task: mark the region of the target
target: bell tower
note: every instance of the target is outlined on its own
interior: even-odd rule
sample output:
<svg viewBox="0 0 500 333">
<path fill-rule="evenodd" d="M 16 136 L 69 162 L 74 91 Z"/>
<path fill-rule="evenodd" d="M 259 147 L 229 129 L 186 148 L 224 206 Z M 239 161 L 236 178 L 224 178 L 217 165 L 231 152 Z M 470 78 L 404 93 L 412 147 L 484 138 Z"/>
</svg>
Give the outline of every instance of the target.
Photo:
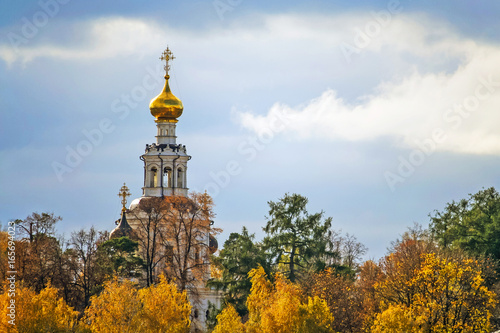
<svg viewBox="0 0 500 333">
<path fill-rule="evenodd" d="M 192 156 L 187 155 L 186 146 L 181 144 L 177 144 L 176 128 L 177 118 L 181 116 L 183 111 L 183 105 L 180 99 L 173 95 L 169 86 L 169 78 L 170 62 L 175 58 L 167 46 L 160 59 L 165 62 L 165 84 L 162 92 L 151 101 L 149 107 L 157 125 L 156 143 L 146 145 L 145 153 L 140 157 L 144 164 L 144 177 L 143 196 L 148 197 L 159 197 L 175 195 L 187 196 L 188 189 L 187 184 L 187 163 Z"/>
</svg>

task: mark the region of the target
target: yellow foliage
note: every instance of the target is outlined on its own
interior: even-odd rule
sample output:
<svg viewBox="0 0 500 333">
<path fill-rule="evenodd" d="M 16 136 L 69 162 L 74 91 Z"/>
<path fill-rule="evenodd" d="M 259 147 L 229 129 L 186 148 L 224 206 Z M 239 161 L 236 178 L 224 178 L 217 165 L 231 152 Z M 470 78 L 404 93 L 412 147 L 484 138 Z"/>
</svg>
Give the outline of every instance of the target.
<svg viewBox="0 0 500 333">
<path fill-rule="evenodd" d="M 228 305 L 217 317 L 217 325 L 212 333 L 244 333 L 245 329 L 240 317 L 232 305 Z"/>
<path fill-rule="evenodd" d="M 264 268 L 260 267 L 252 270 L 248 274 L 251 279 L 252 283 L 251 292 L 247 299 L 247 305 L 249 312 L 249 319 L 247 323 L 248 328 L 252 329 L 253 326 L 258 326 L 261 320 L 261 312 L 265 309 L 270 305 L 270 297 L 272 290 L 272 284 L 267 280 Z"/>
<path fill-rule="evenodd" d="M 127 280 L 120 281 L 116 278 L 106 284 L 103 292 L 98 296 L 92 297 L 91 304 L 85 312 L 85 321 L 92 332 L 98 333 L 131 332 L 154 333 L 158 332 L 179 333 L 188 332 L 190 325 L 189 316 L 192 308 L 187 298 L 186 292 L 179 292 L 176 286 L 167 282 L 162 276 L 159 284 L 137 291 L 133 283 Z"/>
<path fill-rule="evenodd" d="M 20 333 L 43 332 L 52 332 L 56 333 L 71 332 L 76 325 L 78 313 L 65 303 L 63 299 L 58 297 L 57 290 L 49 285 L 38 294 L 30 289 L 21 287 L 17 287 L 15 293 L 15 298 L 9 297 L 8 290 L 0 296 L 0 331 L 5 332 Z M 6 315 L 10 312 L 7 307 L 11 299 L 15 299 L 15 327 L 7 322 L 11 319 Z"/>
<path fill-rule="evenodd" d="M 410 318 L 411 315 L 408 310 L 402 305 L 391 305 L 383 312 L 377 315 L 375 319 L 374 324 L 371 331 L 373 333 L 399 333 L 403 332 L 410 333 L 415 333 L 420 332 L 417 327 L 416 323 Z"/>
<path fill-rule="evenodd" d="M 297 331 L 303 333 L 313 333 L 332 332 L 331 325 L 334 319 L 329 309 L 327 302 L 319 297 L 315 296 L 314 298 L 308 297 L 308 304 L 301 304 L 299 308 L 299 326 Z"/>
<path fill-rule="evenodd" d="M 430 329 L 435 333 L 456 332 L 489 332 L 491 311 L 496 304 L 495 294 L 487 289 L 482 278 L 478 262 L 470 259 L 454 259 L 440 258 L 434 253 L 424 253 L 422 257 L 422 262 L 420 268 L 416 270 L 410 279 L 398 281 L 412 292 L 407 294 L 408 304 L 391 302 L 382 313 L 378 314 L 372 327 L 373 332 L 426 332 Z M 377 287 L 384 291 L 391 289 L 385 280 Z M 394 285 L 394 280 L 389 282 Z"/>
<path fill-rule="evenodd" d="M 141 322 L 140 317 L 141 305 L 135 288 L 132 282 L 126 280 L 121 282 L 117 278 L 107 282 L 104 289 L 100 295 L 91 297 L 91 305 L 85 311 L 85 320 L 92 332 L 101 333 L 112 333 L 116 332 L 131 333 L 141 331 Z"/>
<path fill-rule="evenodd" d="M 142 316 L 144 323 L 144 327 L 141 332 L 151 332 L 180 333 L 189 331 L 190 323 L 189 316 L 191 312 L 191 306 L 188 300 L 186 292 L 179 292 L 176 286 L 167 282 L 164 276 L 160 276 L 160 283 L 139 291 L 139 297 L 142 303 Z"/>
<path fill-rule="evenodd" d="M 317 297 L 309 298 L 307 303 L 302 302 L 304 297 L 301 289 L 296 285 L 290 282 L 280 274 L 276 274 L 276 281 L 274 285 L 268 280 L 262 267 L 252 270 L 249 274 L 252 279 L 252 285 L 251 292 L 247 300 L 247 304 L 249 311 L 249 319 L 245 326 L 247 332 L 251 333 L 256 332 L 263 333 L 316 332 L 332 332 L 331 325 L 333 318 L 325 301 Z"/>
</svg>

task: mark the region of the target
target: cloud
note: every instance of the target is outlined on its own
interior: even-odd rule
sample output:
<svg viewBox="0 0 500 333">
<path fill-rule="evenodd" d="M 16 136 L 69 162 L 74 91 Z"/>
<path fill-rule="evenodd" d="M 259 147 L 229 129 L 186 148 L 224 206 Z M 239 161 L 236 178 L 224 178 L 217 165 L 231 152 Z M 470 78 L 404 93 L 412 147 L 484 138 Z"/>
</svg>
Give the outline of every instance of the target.
<svg viewBox="0 0 500 333">
<path fill-rule="evenodd" d="M 79 22 L 73 22 L 58 33 L 65 34 L 64 29 L 71 29 L 82 35 L 80 43 L 66 43 L 44 40 L 38 43 L 36 35 L 26 39 L 22 34 L 17 36 L 11 44 L 0 44 L 0 58 L 10 65 L 16 62 L 27 63 L 37 58 L 44 57 L 65 60 L 84 60 L 116 58 L 133 54 L 142 54 L 163 47 L 165 36 L 168 32 L 158 27 L 155 23 L 142 20 L 118 17 L 108 17 Z M 54 40 L 60 40 L 55 32 L 49 39 Z"/>
<path fill-rule="evenodd" d="M 435 150 L 477 154 L 500 154 L 500 132 L 496 129 L 500 119 L 500 68 L 496 65 L 500 60 L 500 46 L 479 44 L 458 36 L 450 29 L 442 26 L 438 28 L 425 21 L 420 23 L 407 18 L 395 20 L 388 30 L 362 51 L 385 57 L 396 63 L 411 63 L 407 59 L 413 59 L 412 72 L 393 75 L 391 80 L 380 83 L 371 93 L 362 95 L 355 102 L 347 102 L 333 89 L 328 89 L 318 97 L 301 106 L 294 107 L 281 103 L 274 104 L 265 116 L 246 111 L 238 113 L 238 122 L 244 127 L 261 135 L 273 118 L 273 113 L 286 113 L 289 120 L 284 134 L 299 140 L 321 139 L 352 141 L 367 141 L 385 137 L 393 138 L 395 144 L 402 147 L 417 148 L 432 139 Z"/>
<path fill-rule="evenodd" d="M 166 41 L 173 42 L 190 66 L 186 67 L 187 76 L 195 78 L 199 82 L 212 82 L 206 89 L 208 95 L 213 96 L 212 90 L 253 91 L 261 93 L 263 89 L 280 87 L 293 88 L 296 94 L 301 83 L 306 90 L 313 86 L 317 94 L 324 91 L 320 96 L 298 107 L 292 107 L 282 102 L 274 104 L 267 113 L 237 112 L 238 122 L 244 127 L 260 134 L 276 112 L 287 113 L 290 120 L 282 134 L 301 140 L 322 139 L 360 142 L 390 136 L 396 145 L 412 148 L 427 140 L 434 140 L 436 131 L 441 133 L 436 149 L 461 153 L 500 154 L 500 134 L 494 126 L 499 123 L 500 81 L 500 48 L 495 45 L 473 41 L 458 34 L 451 26 L 426 15 L 399 13 L 383 16 L 385 12 L 371 13 L 356 12 L 336 14 L 302 14 L 259 15 L 235 20 L 226 29 L 212 27 L 203 31 L 194 32 L 184 28 L 174 28 L 151 20 L 110 17 L 72 23 L 71 29 L 83 31 L 81 41 L 70 45 L 54 42 L 29 43 L 16 49 L 6 44 L 0 45 L 0 58 L 11 64 L 17 61 L 25 63 L 41 57 L 77 61 L 108 59 L 135 54 L 153 54 L 165 46 Z M 358 98 L 342 95 L 341 91 L 356 91 Z M 338 86 L 334 89 L 325 89 L 333 83 Z M 375 82 L 371 87 L 365 82 Z M 266 95 L 267 101 L 273 97 Z"/>
</svg>

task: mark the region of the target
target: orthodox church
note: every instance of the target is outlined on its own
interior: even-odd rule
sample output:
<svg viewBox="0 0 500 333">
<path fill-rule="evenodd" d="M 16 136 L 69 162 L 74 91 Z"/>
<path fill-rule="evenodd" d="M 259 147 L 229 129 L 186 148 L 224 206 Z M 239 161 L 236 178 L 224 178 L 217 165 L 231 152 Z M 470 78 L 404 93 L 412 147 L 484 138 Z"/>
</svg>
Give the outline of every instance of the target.
<svg viewBox="0 0 500 333">
<path fill-rule="evenodd" d="M 140 206 L 143 201 L 151 200 L 151 198 L 162 198 L 176 196 L 188 197 L 187 172 L 188 161 L 192 158 L 187 153 L 186 145 L 177 144 L 176 127 L 179 118 L 183 112 L 183 103 L 171 91 L 169 84 L 170 61 L 175 59 L 168 47 L 159 58 L 165 62 L 165 84 L 162 92 L 151 101 L 149 107 L 157 128 L 156 143 L 146 144 L 145 152 L 140 158 L 144 164 L 144 176 L 143 195 L 133 200 L 126 210 L 126 199 L 130 194 L 125 184 L 120 190 L 119 196 L 122 197 L 122 206 L 121 219 L 117 221 L 118 225 L 110 234 L 110 239 L 127 236 L 133 239 L 138 237 L 139 219 L 136 214 L 131 214 Z M 206 318 L 208 314 L 209 302 L 219 308 L 222 297 L 220 293 L 205 286 L 207 281 L 210 277 L 210 266 L 207 262 L 206 274 L 197 283 L 197 293 L 195 302 L 188 291 L 193 308 L 192 313 L 192 331 L 204 331 Z M 212 254 L 217 250 L 217 240 L 208 232 L 202 231 L 199 241 L 206 243 L 204 249 Z M 160 265 L 157 269 L 159 275 L 162 269 Z"/>
</svg>

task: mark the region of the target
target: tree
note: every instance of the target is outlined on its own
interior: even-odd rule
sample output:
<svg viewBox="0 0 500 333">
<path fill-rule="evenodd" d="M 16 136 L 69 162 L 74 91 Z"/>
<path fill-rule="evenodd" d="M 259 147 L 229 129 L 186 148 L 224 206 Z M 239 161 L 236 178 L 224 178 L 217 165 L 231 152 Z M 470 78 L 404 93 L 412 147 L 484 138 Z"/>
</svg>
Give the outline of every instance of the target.
<svg viewBox="0 0 500 333">
<path fill-rule="evenodd" d="M 330 240 L 330 234 L 331 218 L 327 218 L 323 220 L 323 212 L 317 213 L 312 215 L 307 212 L 306 207 L 308 199 L 297 194 L 286 195 L 277 202 L 269 201 L 268 203 L 270 207 L 267 225 L 263 229 L 267 234 L 264 240 L 265 246 L 271 253 L 276 263 L 284 271 L 291 282 L 295 282 L 300 277 L 302 273 L 314 270 L 321 270 L 326 266 L 327 256 L 335 254 L 327 253 L 327 247 Z"/>
<path fill-rule="evenodd" d="M 216 327 L 211 333 L 244 333 L 245 331 L 244 326 L 241 321 L 241 318 L 235 309 L 231 304 L 228 304 L 217 317 L 217 322 L 220 323 Z"/>
<path fill-rule="evenodd" d="M 500 259 L 500 194 L 492 187 L 481 191 L 457 202 L 453 201 L 447 205 L 442 212 L 436 211 L 430 217 L 431 219 L 430 228 L 436 238 L 443 247 L 451 249 L 458 248 L 462 249 L 473 255 L 483 255 L 491 257 L 495 259 Z"/>
<path fill-rule="evenodd" d="M 496 303 L 495 294 L 485 286 L 479 263 L 475 260 L 463 258 L 444 258 L 434 253 L 422 254 L 422 262 L 421 266 L 410 279 L 402 282 L 410 287 L 414 292 L 408 302 L 392 302 L 387 304 L 387 309 L 377 316 L 373 328 L 373 332 L 399 332 L 403 329 L 410 332 L 427 332 L 431 333 L 460 332 L 489 332 L 491 311 Z M 380 284 L 384 289 L 385 281 Z"/>
<path fill-rule="evenodd" d="M 332 324 L 332 329 L 337 332 L 361 332 L 363 325 L 363 306 L 364 300 L 362 295 L 354 280 L 344 274 L 340 274 L 331 268 L 319 273 L 312 274 L 308 280 L 304 283 L 305 290 L 307 290 L 309 296 L 318 297 L 325 300 L 331 313 L 335 319 Z"/>
<path fill-rule="evenodd" d="M 44 288 L 48 281 L 55 281 L 60 280 L 59 274 L 58 264 L 61 258 L 60 244 L 55 234 L 55 224 L 62 219 L 52 213 L 34 213 L 23 220 L 18 219 L 14 221 L 17 227 L 19 234 L 19 238 L 16 242 L 16 261 L 19 281 L 24 281 L 25 286 L 34 288 L 36 292 L 40 292 Z"/>
<path fill-rule="evenodd" d="M 109 270 L 110 274 L 126 278 L 135 278 L 140 276 L 145 265 L 144 261 L 140 256 L 136 255 L 138 249 L 139 243 L 127 237 L 118 237 L 120 238 L 115 238 L 105 241 L 98 246 L 98 252 L 102 252 L 104 256 L 107 260 L 106 264 L 109 265 Z"/>
<path fill-rule="evenodd" d="M 355 282 L 355 286 L 362 298 L 362 314 L 360 315 L 362 327 L 361 332 L 369 332 L 377 314 L 380 312 L 380 299 L 376 287 L 383 279 L 384 275 L 381 268 L 375 262 L 368 260 L 360 266 L 358 276 Z"/>
<path fill-rule="evenodd" d="M 488 330 L 491 311 L 495 304 L 494 293 L 489 290 L 485 282 L 485 264 L 480 260 L 473 260 L 464 256 L 459 252 L 441 251 L 425 231 L 418 227 L 412 229 L 404 235 L 402 239 L 394 244 L 389 254 L 380 261 L 381 275 L 378 282 L 374 284 L 375 297 L 379 302 L 379 313 L 374 316 L 372 328 L 374 332 L 398 332 L 402 330 L 410 332 L 484 332 Z M 376 270 L 372 270 L 372 276 L 380 275 Z"/>
<path fill-rule="evenodd" d="M 210 237 L 214 237 L 221 230 L 212 227 L 212 221 L 215 216 L 213 212 L 213 201 L 211 197 L 206 193 L 191 193 L 188 198 L 181 196 L 172 196 L 164 198 L 167 208 L 164 218 L 163 236 L 166 255 L 164 273 L 167 279 L 176 283 L 180 291 L 189 290 L 194 297 L 199 287 L 204 287 L 204 282 L 210 277 L 210 252 L 209 247 Z"/>
<path fill-rule="evenodd" d="M 394 242 L 389 254 L 381 260 L 379 265 L 382 273 L 383 284 L 378 283 L 377 294 L 383 302 L 402 304 L 409 306 L 413 297 L 417 291 L 413 285 L 409 285 L 404 281 L 411 281 L 416 275 L 424 260 L 423 255 L 427 253 L 433 253 L 438 250 L 435 244 L 429 237 L 426 231 L 422 230 L 418 225 L 404 234 L 401 239 Z"/>
<path fill-rule="evenodd" d="M 102 284 L 106 279 L 106 272 L 102 263 L 102 259 L 98 254 L 98 245 L 108 238 L 107 233 L 100 233 L 93 226 L 87 231 L 82 229 L 71 234 L 70 242 L 71 248 L 69 252 L 73 258 L 73 266 L 72 264 L 74 282 L 73 282 L 80 294 L 81 303 L 79 304 L 81 309 L 85 308 L 89 305 L 90 297 L 101 290 Z"/>
<path fill-rule="evenodd" d="M 56 216 L 52 213 L 46 213 L 44 212 L 40 214 L 35 212 L 24 220 L 16 219 L 15 222 L 19 228 L 21 235 L 26 235 L 24 237 L 28 239 L 30 243 L 37 239 L 38 237 L 43 236 L 55 236 L 55 224 L 62 219 L 60 216 Z"/>
<path fill-rule="evenodd" d="M 176 285 L 172 283 L 168 283 L 164 276 L 161 274 L 159 283 L 148 288 L 141 289 L 138 294 L 142 304 L 141 317 L 145 324 L 141 332 L 156 332 L 179 333 L 189 332 L 191 322 L 189 318 L 191 311 L 191 306 L 188 300 L 186 291 L 178 292 Z"/>
<path fill-rule="evenodd" d="M 179 292 L 174 284 L 170 284 L 161 276 L 158 284 L 137 291 L 136 286 L 129 280 L 120 281 L 116 278 L 105 283 L 105 288 L 100 295 L 92 297 L 91 304 L 85 311 L 84 323 L 93 333 L 138 332 L 151 333 L 155 332 L 178 333 L 185 333 L 189 331 L 190 325 L 189 317 L 191 309 L 186 292 Z"/>
<path fill-rule="evenodd" d="M 259 244 L 253 243 L 254 235 L 249 234 L 247 229 L 244 226 L 241 233 L 231 233 L 229 237 L 224 244 L 223 248 L 220 252 L 218 257 L 213 257 L 213 265 L 219 267 L 221 271 L 221 278 L 209 281 L 209 286 L 213 286 L 223 290 L 225 294 L 224 298 L 226 303 L 231 304 L 242 317 L 249 313 L 245 304 L 250 291 L 252 284 L 248 273 L 253 269 L 258 268 L 260 264 L 269 273 L 269 268 L 267 264 L 266 255 Z"/>
<path fill-rule="evenodd" d="M 0 281 L 6 281 L 7 275 L 7 271 L 11 271 L 8 268 L 8 261 L 9 253 L 10 251 L 12 255 L 12 251 L 9 250 L 9 241 L 10 241 L 11 246 L 14 245 L 14 250 L 15 248 L 15 242 L 9 240 L 9 234 L 8 236 L 8 232 L 0 231 Z M 0 284 L 0 293 L 3 292 L 3 286 L 4 285 Z"/>
<path fill-rule="evenodd" d="M 361 258 L 367 252 L 367 247 L 358 241 L 354 235 L 347 233 L 343 236 L 340 231 L 330 230 L 330 242 L 327 243 L 327 252 L 329 255 L 325 261 L 329 267 L 335 267 L 336 272 L 345 274 L 354 277 L 358 268 L 359 268 Z"/>
<path fill-rule="evenodd" d="M 103 291 L 98 295 L 92 296 L 90 306 L 86 308 L 83 321 L 93 333 L 110 333 L 121 332 L 128 333 L 142 332 L 141 319 L 141 304 L 137 295 L 137 291 L 132 282 L 128 280 L 120 281 L 116 278 L 105 283 Z"/>
<path fill-rule="evenodd" d="M 7 307 L 12 299 L 7 291 L 0 296 L 0 327 L 2 332 L 24 333 L 39 332 L 52 332 L 56 333 L 73 332 L 77 322 L 78 313 L 65 303 L 63 299 L 59 297 L 57 289 L 48 284 L 39 294 L 31 289 L 19 286 L 16 288 L 15 303 L 15 326 L 9 323 L 10 318 L 6 315 L 11 312 Z"/>
<path fill-rule="evenodd" d="M 280 273 L 276 274 L 274 284 L 267 279 L 264 269 L 260 267 L 251 271 L 249 275 L 252 277 L 252 291 L 248 298 L 247 303 L 249 311 L 249 319 L 245 324 L 246 332 L 251 333 L 255 332 L 272 333 L 302 332 L 304 333 L 333 332 L 331 325 L 333 318 L 325 301 L 316 296 L 306 298 L 303 294 L 299 286 L 290 282 Z M 236 321 L 234 314 L 230 316 L 221 316 L 215 330 L 217 330 L 221 327 L 227 327 L 228 323 L 224 321 L 224 318 L 230 318 L 227 320 Z"/>
<path fill-rule="evenodd" d="M 129 212 L 138 222 L 137 234 L 139 238 L 140 250 L 144 259 L 146 268 L 146 285 L 149 286 L 155 282 L 156 278 L 156 273 L 157 267 L 166 255 L 164 248 L 166 240 L 164 233 L 164 221 L 168 208 L 167 202 L 164 198 L 156 197 L 151 197 L 141 201 L 137 207 Z"/>
</svg>

